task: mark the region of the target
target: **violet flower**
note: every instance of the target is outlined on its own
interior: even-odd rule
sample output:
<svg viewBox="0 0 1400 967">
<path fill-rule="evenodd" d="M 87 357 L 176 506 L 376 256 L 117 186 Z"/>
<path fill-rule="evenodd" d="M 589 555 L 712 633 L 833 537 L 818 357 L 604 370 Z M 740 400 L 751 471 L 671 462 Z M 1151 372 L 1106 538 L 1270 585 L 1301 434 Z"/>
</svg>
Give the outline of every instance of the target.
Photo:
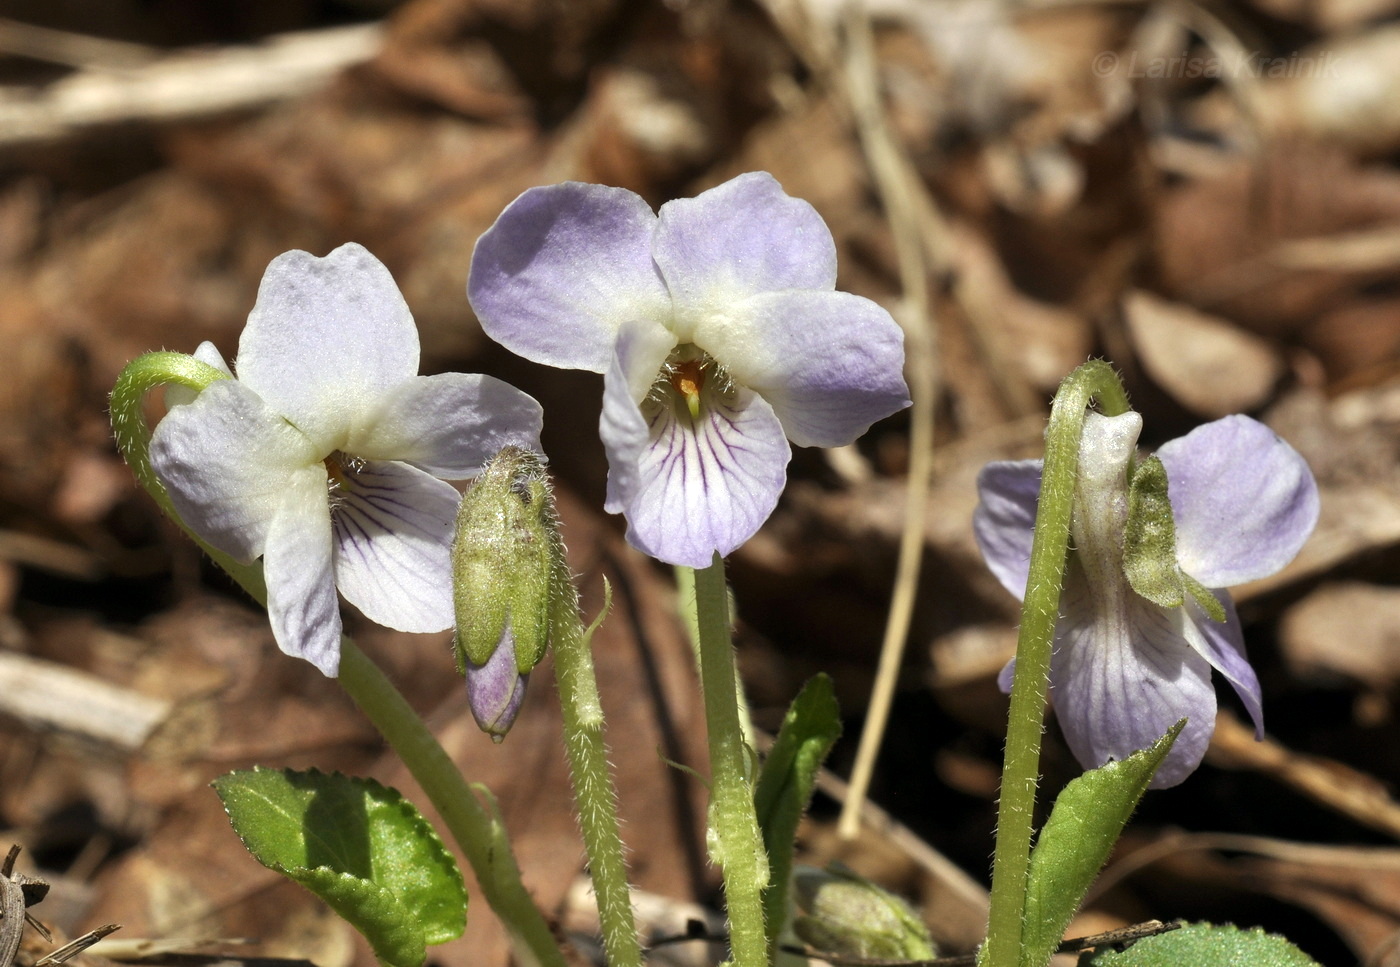
<svg viewBox="0 0 1400 967">
<path fill-rule="evenodd" d="M 437 632 L 454 624 L 449 550 L 459 493 L 445 480 L 473 477 L 487 458 L 508 444 L 536 448 L 543 414 L 534 399 L 492 377 L 453 373 L 419 377 L 419 343 L 414 321 L 388 270 L 363 247 L 349 243 L 320 259 L 300 250 L 284 253 L 269 264 L 239 344 L 236 378 L 217 380 L 190 400 L 188 394 L 170 394 L 171 409 L 155 429 L 150 447 L 150 463 L 183 521 L 211 545 L 244 562 L 263 557 L 269 615 L 278 647 L 334 676 L 338 670 L 341 626 L 336 590 L 374 622 L 407 632 Z M 230 373 L 213 345 L 205 343 L 195 356 Z"/>
<path fill-rule="evenodd" d="M 789 197 L 768 173 L 746 173 L 694 198 L 667 202 L 656 215 L 641 197 L 623 189 L 573 182 L 531 189 L 515 200 L 476 244 L 467 295 L 488 336 L 536 363 L 605 374 L 600 432 L 610 460 L 606 510 L 626 514 L 630 543 L 667 563 L 704 568 L 751 537 L 773 510 L 784 485 L 791 441 L 803 447 L 850 444 L 874 422 L 908 405 L 901 331 L 887 312 L 869 299 L 835 291 L 836 251 L 830 231 L 809 203 Z"/>
<path fill-rule="evenodd" d="M 1200 763 L 1214 728 L 1216 705 L 1210 670 L 1221 672 L 1238 693 L 1262 738 L 1263 728 L 1260 685 L 1246 657 L 1240 623 L 1225 587 L 1272 575 L 1292 560 L 1313 529 L 1320 508 L 1316 483 L 1301 456 L 1260 422 L 1236 415 L 1204 425 L 1156 452 L 1165 470 L 1175 542 L 1175 569 L 1188 591 L 1178 607 L 1166 607 L 1137 593 L 1125 569 L 1125 541 L 1129 526 L 1129 474 L 1142 421 L 1136 412 L 1110 418 L 1090 412 L 1082 434 L 1071 529 L 1071 544 L 1051 665 L 1051 698 L 1070 749 L 1087 769 L 1147 748 L 1183 716 L 1189 720 L 1153 781 L 1154 788 L 1179 784 Z M 988 566 L 1007 590 L 1024 597 L 1042 461 L 990 463 L 979 476 L 980 501 L 973 528 Z M 1010 690 L 1013 662 L 999 678 L 1003 690 Z"/>
</svg>

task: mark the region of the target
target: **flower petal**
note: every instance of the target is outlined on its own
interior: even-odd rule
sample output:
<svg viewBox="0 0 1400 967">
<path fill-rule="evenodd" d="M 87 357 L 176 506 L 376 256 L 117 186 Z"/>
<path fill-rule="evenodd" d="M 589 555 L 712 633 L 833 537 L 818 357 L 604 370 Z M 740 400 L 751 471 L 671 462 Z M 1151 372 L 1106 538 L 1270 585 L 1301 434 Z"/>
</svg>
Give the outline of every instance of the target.
<svg viewBox="0 0 1400 967">
<path fill-rule="evenodd" d="M 790 440 L 800 446 L 840 446 L 852 442 L 877 421 L 909 405 L 908 389 L 903 378 L 903 333 L 888 312 L 873 301 L 844 292 L 791 291 L 759 295 L 708 316 L 695 326 L 694 342 L 721 363 L 735 381 L 759 393 L 774 408 Z"/>
<path fill-rule="evenodd" d="M 217 380 L 191 402 L 171 409 L 154 430 L 150 450 L 151 466 L 164 486 L 180 518 L 211 545 L 245 562 L 262 555 L 271 525 L 289 497 L 289 483 L 306 471 L 324 492 L 325 475 L 311 441 L 266 406 L 259 397 L 238 380 Z"/>
<path fill-rule="evenodd" d="M 646 398 L 672 346 L 669 334 L 655 327 L 633 322 L 623 326 L 616 342 L 613 363 L 604 379 L 604 398 L 600 421 L 600 435 L 610 455 L 605 510 L 610 513 L 624 513 L 630 498 L 641 487 L 638 458 L 648 445 L 649 429 L 637 403 Z M 610 459 L 614 449 L 621 457 L 616 461 Z"/>
<path fill-rule="evenodd" d="M 609 458 L 608 511 L 627 515 L 629 543 L 663 562 L 694 567 L 709 567 L 715 553 L 726 556 L 755 533 L 771 513 L 783 488 L 790 451 L 781 426 L 768 405 L 752 392 L 738 387 L 727 399 L 711 387 L 702 391 L 700 416 L 693 420 L 684 406 L 647 400 L 645 419 L 628 391 L 620 358 L 605 376 L 605 397 L 600 429 Z"/>
<path fill-rule="evenodd" d="M 346 451 L 369 460 L 394 460 L 410 463 L 441 479 L 463 479 L 476 476 L 486 461 L 508 444 L 540 452 L 539 435 L 543 422 L 542 408 L 532 397 L 493 377 L 471 374 L 450 373 L 416 377 L 394 388 L 383 398 L 380 410 L 369 418 L 369 425 L 351 435 Z"/>
<path fill-rule="evenodd" d="M 1304 459 L 1265 425 L 1238 414 L 1214 421 L 1162 446 L 1158 453 L 1168 473 L 1169 496 L 1175 518 L 1178 561 L 1185 572 L 1209 588 L 1223 588 L 1274 574 L 1295 557 L 1318 520 L 1319 500 L 1316 484 Z"/>
<path fill-rule="evenodd" d="M 264 559 L 264 572 L 268 595 L 267 608 L 275 640 L 283 653 L 309 661 L 331 678 L 338 674 L 342 626 L 332 569 L 332 548 L 328 498 L 323 475 L 309 471 L 297 475 L 286 483 L 287 500 L 269 528 Z"/>
<path fill-rule="evenodd" d="M 459 495 L 452 486 L 406 464 L 375 461 L 347 471 L 332 512 L 336 550 L 334 561 L 336 582 L 345 598 L 374 622 L 401 631 L 427 633 L 451 628 L 453 616 L 450 544 Z"/>
<path fill-rule="evenodd" d="M 667 202 L 660 210 L 653 254 L 676 305 L 680 327 L 675 330 L 680 342 L 692 342 L 687 321 L 725 308 L 758 293 L 796 289 L 833 290 L 836 282 L 836 248 L 829 229 L 810 203 L 786 195 L 777 181 L 767 172 L 752 172 L 738 176 L 695 197 Z"/>
<path fill-rule="evenodd" d="M 239 379 L 317 443 L 325 454 L 343 447 L 350 428 L 362 425 L 364 414 L 373 410 L 385 392 L 418 374 L 419 342 L 413 318 L 389 271 L 372 255 L 358 244 L 346 244 L 321 259 L 296 249 L 275 258 L 267 269 L 241 339 L 236 365 Z"/>
<path fill-rule="evenodd" d="M 512 634 L 508 622 L 501 640 L 484 665 L 476 665 L 463 655 L 462 660 L 468 698 L 469 707 L 479 727 L 498 742 L 502 740 L 513 724 L 522 705 L 529 676 L 518 671 Z"/>
<path fill-rule="evenodd" d="M 1256 674 L 1246 656 L 1242 627 L 1229 594 L 1223 591 L 1213 591 L 1225 610 L 1228 619 L 1223 623 L 1210 620 L 1194 601 L 1188 600 L 1186 607 L 1188 611 L 1183 627 L 1187 642 L 1210 663 L 1213 668 L 1229 681 L 1245 706 L 1256 728 L 1256 737 L 1262 739 L 1264 735 L 1261 687 Z"/>
<path fill-rule="evenodd" d="M 621 325 L 630 320 L 649 320 L 663 326 L 670 318 L 671 300 L 652 260 L 651 249 L 656 217 L 642 197 L 624 189 L 573 182 L 529 189 L 511 203 L 476 244 L 468 284 L 468 298 L 486 333 L 508 349 L 538 364 L 605 372 Z"/>
<path fill-rule="evenodd" d="M 1165 610 L 1132 593 L 1116 603 L 1093 593 L 1076 560 L 1072 559 L 1062 600 L 1056 647 L 1052 660 L 1052 702 L 1067 742 L 1081 764 L 1091 769 L 1149 747 L 1183 716 L 1189 720 L 1152 782 L 1153 789 L 1177 785 L 1199 765 L 1215 726 L 1216 698 L 1210 679 L 1210 664 L 1184 640 L 1182 609 Z"/>
<path fill-rule="evenodd" d="M 973 516 L 974 533 L 987 566 L 1008 591 L 1019 599 L 1024 598 L 1029 568 L 1029 560 L 1041 481 L 1043 460 L 993 462 L 986 465 L 979 474 L 977 483 L 980 500 Z"/>
</svg>

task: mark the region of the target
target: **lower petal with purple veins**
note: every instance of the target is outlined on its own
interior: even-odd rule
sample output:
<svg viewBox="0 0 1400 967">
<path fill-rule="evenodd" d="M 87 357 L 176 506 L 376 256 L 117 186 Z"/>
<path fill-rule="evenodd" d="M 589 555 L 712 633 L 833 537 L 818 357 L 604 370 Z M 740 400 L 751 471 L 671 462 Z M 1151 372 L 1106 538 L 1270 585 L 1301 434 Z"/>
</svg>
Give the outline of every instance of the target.
<svg viewBox="0 0 1400 967">
<path fill-rule="evenodd" d="M 647 400 L 640 408 L 630 398 L 619 366 L 607 373 L 601 432 L 609 457 L 608 511 L 625 513 L 628 521 L 628 539 L 634 546 L 667 563 L 696 567 L 709 567 L 715 554 L 727 555 L 754 534 L 771 513 L 784 486 L 790 450 L 780 424 L 768 404 L 752 392 L 737 386 L 724 391 L 712 385 L 701 388 L 697 414 L 693 416 L 680 397 Z"/>
<path fill-rule="evenodd" d="M 452 626 L 450 539 L 459 498 L 454 487 L 403 463 L 341 460 L 338 485 L 332 496 L 331 520 L 335 529 L 335 580 L 346 599 L 375 622 L 397 630 L 424 633 L 441 631 Z"/>
<path fill-rule="evenodd" d="M 1052 701 L 1065 738 L 1078 760 L 1087 768 L 1095 768 L 1149 747 L 1182 717 L 1189 720 L 1151 784 L 1156 789 L 1180 784 L 1199 765 L 1214 728 L 1216 707 L 1210 664 L 1186 643 L 1183 632 L 1184 615 L 1181 609 L 1166 610 L 1130 593 L 1122 609 L 1105 608 L 1095 598 L 1076 563 L 1072 563 L 1066 581 L 1051 673 Z"/>
</svg>

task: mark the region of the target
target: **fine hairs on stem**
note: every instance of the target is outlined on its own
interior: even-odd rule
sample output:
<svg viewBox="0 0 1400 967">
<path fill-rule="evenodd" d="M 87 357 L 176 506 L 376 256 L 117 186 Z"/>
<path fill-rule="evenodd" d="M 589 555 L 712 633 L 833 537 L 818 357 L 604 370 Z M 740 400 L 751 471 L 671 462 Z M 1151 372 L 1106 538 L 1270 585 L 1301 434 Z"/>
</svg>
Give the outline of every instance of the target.
<svg viewBox="0 0 1400 967">
<path fill-rule="evenodd" d="M 700 668 L 710 752 L 711 782 L 710 830 L 712 852 L 723 872 L 733 958 L 737 967 L 761 967 L 769 962 L 761 892 L 770 879 L 767 858 L 759 830 L 738 703 L 736 674 L 723 564 L 717 553 L 711 567 L 694 570 L 696 622 Z"/>
<path fill-rule="evenodd" d="M 1065 569 L 1080 435 L 1090 401 L 1096 399 L 1106 416 L 1126 412 L 1129 406 L 1121 382 L 1107 363 L 1091 359 L 1064 379 L 1053 403 L 1046 435 L 1046 452 L 1018 642 L 999 803 L 988 936 L 979 956 L 980 967 L 1019 967 L 1035 800 L 1052 647 Z"/>
</svg>

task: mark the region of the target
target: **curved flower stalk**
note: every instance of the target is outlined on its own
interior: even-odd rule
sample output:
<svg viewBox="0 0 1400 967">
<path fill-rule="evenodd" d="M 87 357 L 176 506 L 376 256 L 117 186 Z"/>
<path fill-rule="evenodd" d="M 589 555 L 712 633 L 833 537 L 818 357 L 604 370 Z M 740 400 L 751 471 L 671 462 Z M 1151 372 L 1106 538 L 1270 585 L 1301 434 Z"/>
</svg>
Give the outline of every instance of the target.
<svg viewBox="0 0 1400 967">
<path fill-rule="evenodd" d="M 543 364 L 604 373 L 605 388 L 600 430 L 609 458 L 607 511 L 626 514 L 631 544 L 665 562 L 704 569 L 751 537 L 771 513 L 784 486 L 790 441 L 804 447 L 849 444 L 876 421 L 908 405 L 901 331 L 887 312 L 869 299 L 835 291 L 836 249 L 829 230 L 809 203 L 789 197 L 768 173 L 747 173 L 695 197 L 668 202 L 655 214 L 641 197 L 622 189 L 573 182 L 531 189 L 515 200 L 476 244 L 467 294 L 487 334 L 521 356 Z"/>
<path fill-rule="evenodd" d="M 446 480 L 474 477 L 489 456 L 509 444 L 537 450 L 542 414 L 535 400 L 493 377 L 453 373 L 419 377 L 419 345 L 415 323 L 388 270 L 363 247 L 348 243 L 321 259 L 299 250 L 282 254 L 269 265 L 239 344 L 236 378 L 211 344 L 202 344 L 195 357 L 228 374 L 193 396 L 186 391 L 169 394 L 170 410 L 151 435 L 150 465 L 183 521 L 212 546 L 243 562 L 263 558 L 272 628 L 279 647 L 334 676 L 339 669 L 341 626 L 336 590 L 375 622 L 403 631 L 436 632 L 453 626 L 450 543 L 459 494 Z"/>
<path fill-rule="evenodd" d="M 1215 421 L 1161 447 L 1155 457 L 1134 468 L 1141 417 L 1132 411 L 1113 417 L 1087 413 L 1080 445 L 1071 524 L 1072 540 L 1051 664 L 1052 700 L 1068 745 L 1087 769 L 1147 748 L 1183 716 L 1189 720 L 1153 781 L 1154 788 L 1178 784 L 1199 765 L 1214 727 L 1216 699 L 1211 680 L 1212 668 L 1232 683 L 1262 736 L 1262 706 L 1258 680 L 1246 657 L 1240 624 L 1225 587 L 1272 575 L 1294 558 L 1315 525 L 1320 505 L 1315 481 L 1300 455 L 1264 425 L 1241 415 Z M 1042 461 L 990 463 L 979 476 L 980 504 L 974 516 L 974 531 L 989 568 L 1012 594 L 1025 596 Z M 1163 592 L 1144 571 L 1160 574 L 1176 593 Z M 1152 519 L 1152 494 L 1165 496 L 1160 518 Z M 999 681 L 1009 691 L 1013 665 L 1008 664 Z M 1152 484 L 1158 465 L 1166 476 Z"/>
</svg>

